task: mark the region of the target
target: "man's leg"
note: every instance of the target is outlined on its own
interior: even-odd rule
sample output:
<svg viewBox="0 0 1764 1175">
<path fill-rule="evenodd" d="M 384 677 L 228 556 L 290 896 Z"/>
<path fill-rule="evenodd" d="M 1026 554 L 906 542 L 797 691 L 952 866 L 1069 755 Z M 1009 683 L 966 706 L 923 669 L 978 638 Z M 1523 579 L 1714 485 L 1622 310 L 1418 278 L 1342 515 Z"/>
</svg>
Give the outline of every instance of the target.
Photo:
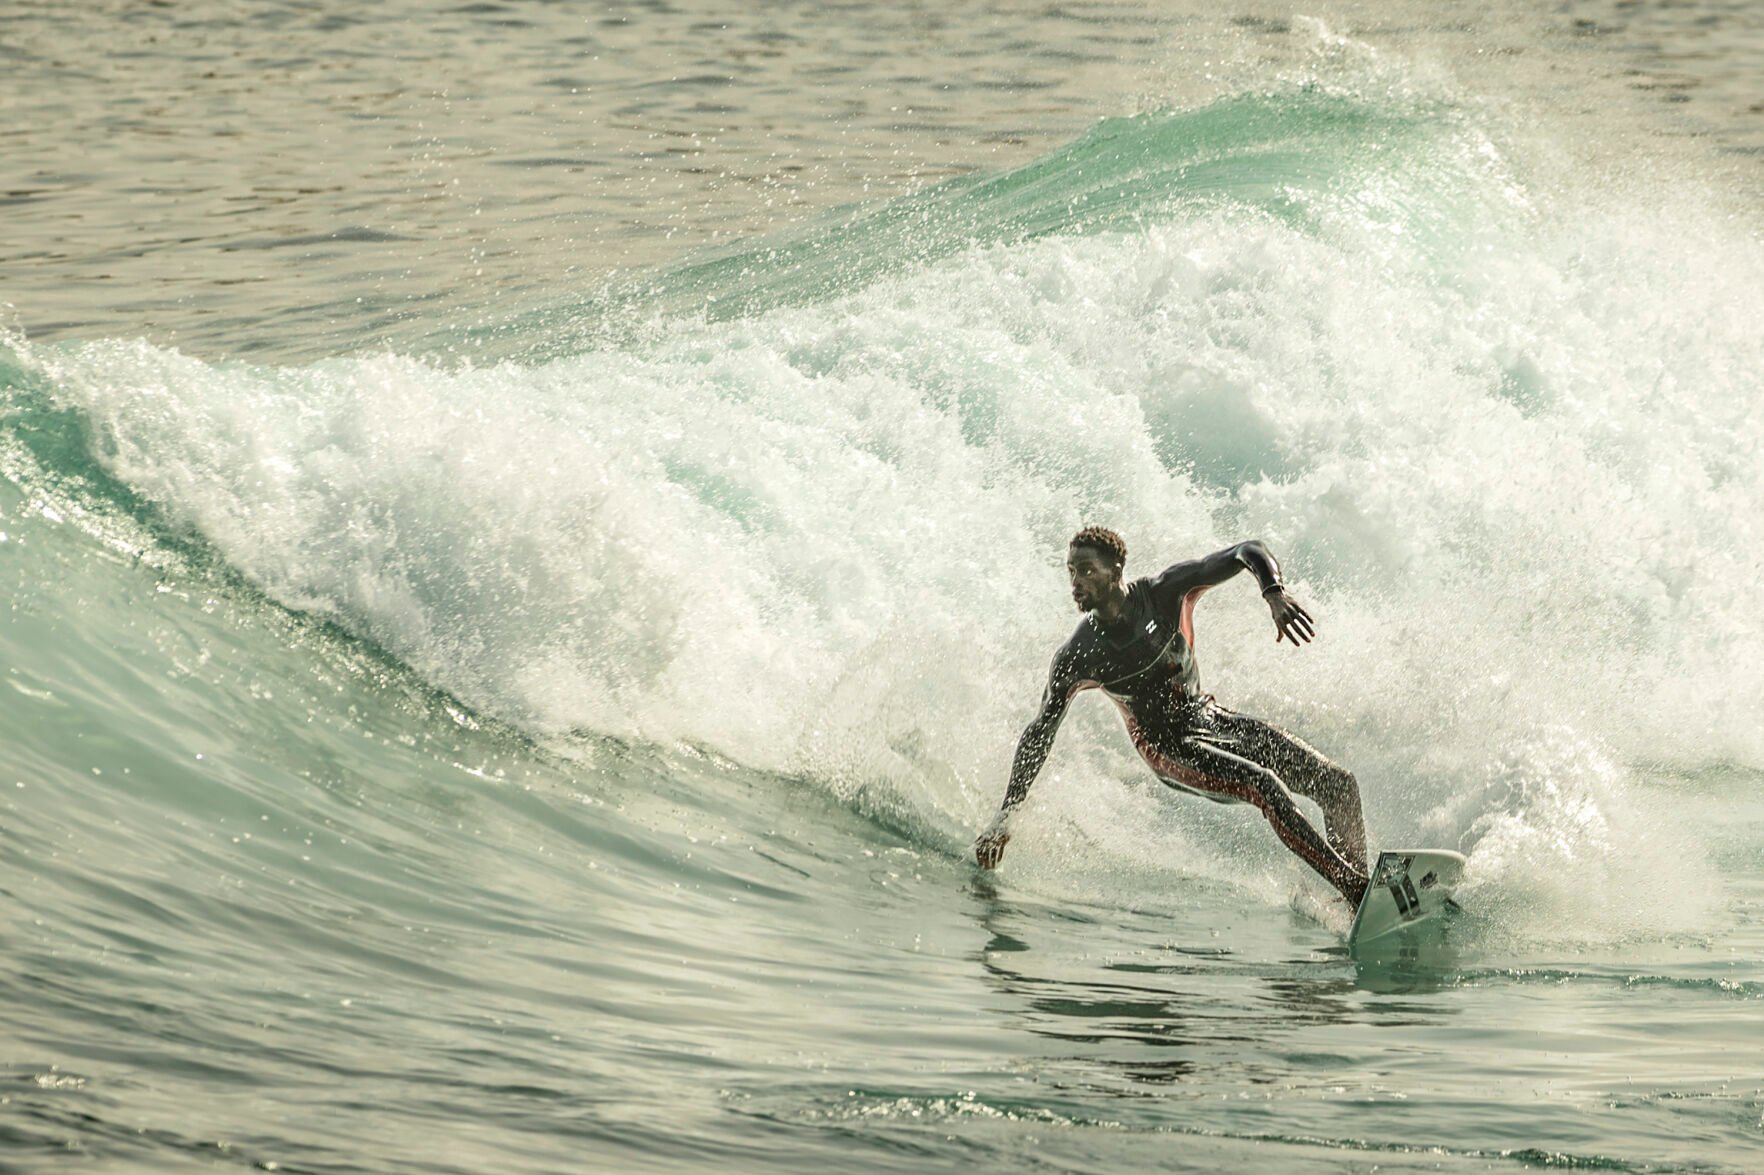
<svg viewBox="0 0 1764 1175">
<path fill-rule="evenodd" d="M 1211 731 L 1200 729 L 1177 740 L 1175 746 L 1167 749 L 1151 743 L 1134 724 L 1128 727 L 1140 752 L 1159 777 L 1198 792 L 1216 794 L 1251 803 L 1261 810 L 1283 843 L 1356 905 L 1368 885 L 1364 869 L 1349 862 L 1307 819 L 1278 774 L 1214 740 Z"/>
<path fill-rule="evenodd" d="M 1332 847 L 1364 875 L 1368 867 L 1366 836 L 1359 790 L 1355 777 L 1300 739 L 1268 723 L 1216 706 L 1213 715 L 1214 730 L 1210 735 L 1237 754 L 1276 772 L 1294 793 L 1316 801 L 1323 810 L 1326 835 Z"/>
</svg>

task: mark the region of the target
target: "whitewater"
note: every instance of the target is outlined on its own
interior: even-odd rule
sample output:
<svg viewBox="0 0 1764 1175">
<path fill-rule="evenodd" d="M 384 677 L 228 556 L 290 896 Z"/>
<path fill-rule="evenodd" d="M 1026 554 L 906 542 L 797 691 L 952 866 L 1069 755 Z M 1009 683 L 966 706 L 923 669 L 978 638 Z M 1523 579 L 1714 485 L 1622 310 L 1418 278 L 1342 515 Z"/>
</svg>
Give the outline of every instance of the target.
<svg viewBox="0 0 1764 1175">
<path fill-rule="evenodd" d="M 31 323 L 28 307 L 0 341 L 0 560 L 8 595 L 0 748 L 0 1166 L 7 1169 L 372 1171 L 1203 1170 L 1755 1170 L 1764 1142 L 1757 1031 L 1764 1014 L 1764 670 L 1754 586 L 1764 571 L 1764 242 L 1743 195 L 1540 150 L 1537 129 L 1368 32 L 1305 20 L 1210 33 L 1296 44 L 1297 66 L 1240 58 L 1217 91 L 1092 120 L 1006 166 L 974 168 L 568 284 L 529 283 L 494 309 L 460 300 L 346 327 L 291 324 L 283 358 L 227 352 L 193 313 L 196 342 Z M 1109 706 L 1076 702 L 996 874 L 978 871 L 968 848 L 1001 799 L 1011 752 L 1071 624 L 1064 541 L 1092 522 L 1126 535 L 1131 576 L 1253 536 L 1267 542 L 1320 629 L 1312 646 L 1278 644 L 1247 578 L 1210 592 L 1195 619 L 1204 682 L 1222 703 L 1292 728 L 1359 776 L 1373 848 L 1426 844 L 1465 852 L 1464 913 L 1442 935 L 1390 957 L 1351 959 L 1342 942 L 1350 916 L 1251 812 L 1175 797 L 1147 775 Z"/>
</svg>

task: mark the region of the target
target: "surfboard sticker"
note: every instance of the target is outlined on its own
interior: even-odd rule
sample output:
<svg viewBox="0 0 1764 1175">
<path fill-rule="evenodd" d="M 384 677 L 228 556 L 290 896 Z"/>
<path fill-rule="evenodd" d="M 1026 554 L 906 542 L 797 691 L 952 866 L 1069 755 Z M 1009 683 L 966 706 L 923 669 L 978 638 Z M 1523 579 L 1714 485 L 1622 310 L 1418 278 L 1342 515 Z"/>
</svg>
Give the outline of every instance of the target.
<svg viewBox="0 0 1764 1175">
<path fill-rule="evenodd" d="M 1347 939 L 1351 949 L 1434 919 L 1451 905 L 1451 893 L 1461 875 L 1466 860 L 1461 854 L 1448 850 L 1391 850 L 1380 853 L 1371 873 L 1371 883 L 1361 903 Z"/>
</svg>

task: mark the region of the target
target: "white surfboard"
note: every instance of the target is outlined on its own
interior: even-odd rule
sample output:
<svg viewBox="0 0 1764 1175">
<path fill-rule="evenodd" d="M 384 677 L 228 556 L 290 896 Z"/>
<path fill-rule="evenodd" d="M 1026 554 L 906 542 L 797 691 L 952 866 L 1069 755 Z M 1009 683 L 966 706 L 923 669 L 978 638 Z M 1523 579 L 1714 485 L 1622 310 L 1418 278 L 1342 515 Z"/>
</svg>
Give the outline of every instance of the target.
<svg viewBox="0 0 1764 1175">
<path fill-rule="evenodd" d="M 1451 894 L 1463 871 L 1465 858 L 1455 851 L 1425 849 L 1381 851 L 1371 873 L 1371 883 L 1360 905 L 1347 940 L 1350 951 L 1427 922 L 1452 907 Z"/>
</svg>

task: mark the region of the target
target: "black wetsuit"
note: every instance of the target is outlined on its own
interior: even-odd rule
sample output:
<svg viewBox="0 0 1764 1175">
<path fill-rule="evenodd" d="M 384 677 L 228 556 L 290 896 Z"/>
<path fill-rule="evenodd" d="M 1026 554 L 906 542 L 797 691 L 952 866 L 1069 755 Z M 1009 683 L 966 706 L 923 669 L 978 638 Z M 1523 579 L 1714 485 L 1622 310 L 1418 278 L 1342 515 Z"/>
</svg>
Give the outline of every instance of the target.
<svg viewBox="0 0 1764 1175">
<path fill-rule="evenodd" d="M 1265 591 L 1279 584 L 1279 567 L 1263 545 L 1252 540 L 1196 560 L 1177 563 L 1155 577 L 1141 578 L 1128 585 L 1124 613 L 1107 626 L 1095 614 L 1087 615 L 1054 658 L 1040 712 L 1024 732 L 1017 751 L 1005 800 L 1007 810 L 1022 800 L 1042 765 L 1071 699 L 1082 690 L 1098 687 L 1119 706 L 1135 748 L 1164 783 L 1223 802 L 1249 802 L 1264 813 L 1284 843 L 1340 890 L 1356 893 L 1363 884 L 1365 865 L 1357 787 L 1351 775 L 1296 738 L 1258 720 L 1225 709 L 1201 691 L 1194 649 L 1193 610 L 1201 594 L 1248 568 Z M 1318 832 L 1293 801 L 1292 791 L 1322 802 L 1326 813 L 1347 813 L 1331 822 L 1328 838 Z"/>
</svg>

